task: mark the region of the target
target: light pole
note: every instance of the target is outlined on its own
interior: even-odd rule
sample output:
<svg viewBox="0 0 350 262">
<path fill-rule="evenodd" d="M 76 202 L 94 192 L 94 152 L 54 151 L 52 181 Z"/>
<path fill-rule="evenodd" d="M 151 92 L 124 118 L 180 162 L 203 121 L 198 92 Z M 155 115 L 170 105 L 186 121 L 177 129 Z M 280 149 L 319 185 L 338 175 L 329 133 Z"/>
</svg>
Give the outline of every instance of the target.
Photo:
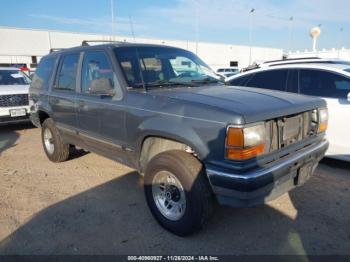
<svg viewBox="0 0 350 262">
<path fill-rule="evenodd" d="M 198 53 L 198 6 L 199 4 L 196 0 L 195 2 L 195 43 L 196 41 L 195 48 L 195 52 L 197 56 Z"/>
<path fill-rule="evenodd" d="M 293 24 L 294 18 L 292 15 L 289 19 L 290 24 L 289 25 L 289 39 L 288 48 L 290 52 L 292 48 L 292 38 Z"/>
<path fill-rule="evenodd" d="M 111 40 L 114 40 L 115 32 L 115 26 L 114 11 L 114 0 L 110 0 L 111 8 L 111 17 L 112 35 Z"/>
<path fill-rule="evenodd" d="M 342 48 L 344 43 L 343 38 L 343 32 L 344 30 L 342 26 L 340 29 L 340 50 Z"/>
<path fill-rule="evenodd" d="M 249 18 L 249 22 L 250 26 L 249 31 L 249 47 L 250 45 L 249 50 L 249 65 L 251 65 L 252 55 L 252 38 L 253 22 L 253 14 L 255 11 L 255 10 L 253 7 L 250 11 Z"/>
</svg>

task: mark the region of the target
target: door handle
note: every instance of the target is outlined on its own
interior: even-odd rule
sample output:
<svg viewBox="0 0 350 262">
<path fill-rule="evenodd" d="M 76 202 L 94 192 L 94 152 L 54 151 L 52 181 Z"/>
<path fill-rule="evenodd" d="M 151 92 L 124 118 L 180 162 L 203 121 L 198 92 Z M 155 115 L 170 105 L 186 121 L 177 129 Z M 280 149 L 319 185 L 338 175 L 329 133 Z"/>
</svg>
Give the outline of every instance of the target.
<svg viewBox="0 0 350 262">
<path fill-rule="evenodd" d="M 86 105 L 84 101 L 79 101 L 78 104 L 79 107 L 81 108 L 85 106 Z"/>
</svg>

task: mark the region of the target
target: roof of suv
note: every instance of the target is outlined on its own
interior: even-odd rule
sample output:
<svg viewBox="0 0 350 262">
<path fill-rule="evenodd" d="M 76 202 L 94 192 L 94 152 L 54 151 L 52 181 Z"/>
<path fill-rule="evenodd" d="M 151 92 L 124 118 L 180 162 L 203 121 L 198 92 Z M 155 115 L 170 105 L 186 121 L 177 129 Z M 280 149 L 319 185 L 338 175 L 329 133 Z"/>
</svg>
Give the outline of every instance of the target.
<svg viewBox="0 0 350 262">
<path fill-rule="evenodd" d="M 92 48 L 101 47 L 146 47 L 144 46 L 154 47 L 174 48 L 178 48 L 161 44 L 153 44 L 137 43 L 123 42 L 119 42 L 115 42 L 102 44 L 96 44 L 92 45 L 82 44 L 84 45 L 68 48 L 63 48 L 51 49 L 54 51 L 49 54 L 46 56 L 54 55 L 66 52 L 73 51 L 77 51 L 84 50 Z M 90 41 L 93 42 L 95 41 Z"/>
<path fill-rule="evenodd" d="M 316 58 L 301 58 L 297 59 L 290 59 L 271 61 L 267 61 L 260 64 L 259 67 L 272 66 L 287 64 L 303 64 L 307 63 L 326 64 L 342 64 L 350 66 L 350 61 L 347 61 L 339 59 L 334 59 Z"/>
<path fill-rule="evenodd" d="M 289 63 L 284 64 L 269 66 L 256 67 L 255 69 L 251 69 L 241 73 L 234 75 L 227 79 L 227 81 L 230 81 L 241 76 L 250 74 L 263 71 L 267 71 L 279 69 L 304 68 L 315 69 L 328 70 L 337 72 L 345 75 L 350 76 L 350 72 L 348 71 L 350 68 L 350 63 L 348 64 L 334 63 L 326 63 L 324 62 L 320 63 L 312 62 L 314 63 L 307 62 L 309 63 L 297 63 L 287 64 Z"/>
</svg>

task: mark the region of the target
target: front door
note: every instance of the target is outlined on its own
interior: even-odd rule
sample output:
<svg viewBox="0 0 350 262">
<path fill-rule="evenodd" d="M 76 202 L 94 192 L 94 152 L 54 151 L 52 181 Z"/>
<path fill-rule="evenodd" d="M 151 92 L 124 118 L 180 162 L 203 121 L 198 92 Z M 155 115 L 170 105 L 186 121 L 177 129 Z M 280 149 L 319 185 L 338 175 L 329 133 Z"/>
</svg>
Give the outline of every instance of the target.
<svg viewBox="0 0 350 262">
<path fill-rule="evenodd" d="M 116 160 L 123 162 L 125 156 L 124 147 L 125 136 L 124 113 L 124 107 L 121 106 L 120 102 L 122 95 L 121 91 L 117 86 L 117 79 L 109 59 L 104 50 L 93 50 L 84 52 L 81 74 L 81 90 L 77 97 L 77 116 L 80 135 L 88 147 L 93 149 L 98 152 Z"/>
</svg>

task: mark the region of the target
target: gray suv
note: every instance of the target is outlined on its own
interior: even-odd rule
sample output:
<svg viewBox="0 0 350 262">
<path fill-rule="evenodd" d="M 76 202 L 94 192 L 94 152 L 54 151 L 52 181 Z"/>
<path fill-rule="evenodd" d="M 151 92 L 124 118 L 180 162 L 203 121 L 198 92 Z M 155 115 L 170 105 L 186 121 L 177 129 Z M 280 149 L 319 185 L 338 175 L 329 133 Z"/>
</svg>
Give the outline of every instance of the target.
<svg viewBox="0 0 350 262">
<path fill-rule="evenodd" d="M 267 90 L 226 86 L 206 64 L 191 52 L 178 48 L 154 45 L 122 43 L 113 43 L 91 46 L 85 44 L 79 47 L 54 52 L 42 58 L 30 87 L 31 120 L 36 126 L 41 127 L 43 147 L 48 158 L 55 163 L 67 160 L 73 147 L 77 146 L 115 160 L 136 169 L 144 178 L 145 197 L 152 214 L 163 227 L 180 236 L 188 235 L 200 229 L 213 209 L 212 205 L 214 198 L 221 204 L 236 207 L 251 206 L 265 203 L 302 184 L 309 178 L 327 149 L 328 143 L 325 138 L 328 116 L 325 102 L 321 99 Z"/>
</svg>

